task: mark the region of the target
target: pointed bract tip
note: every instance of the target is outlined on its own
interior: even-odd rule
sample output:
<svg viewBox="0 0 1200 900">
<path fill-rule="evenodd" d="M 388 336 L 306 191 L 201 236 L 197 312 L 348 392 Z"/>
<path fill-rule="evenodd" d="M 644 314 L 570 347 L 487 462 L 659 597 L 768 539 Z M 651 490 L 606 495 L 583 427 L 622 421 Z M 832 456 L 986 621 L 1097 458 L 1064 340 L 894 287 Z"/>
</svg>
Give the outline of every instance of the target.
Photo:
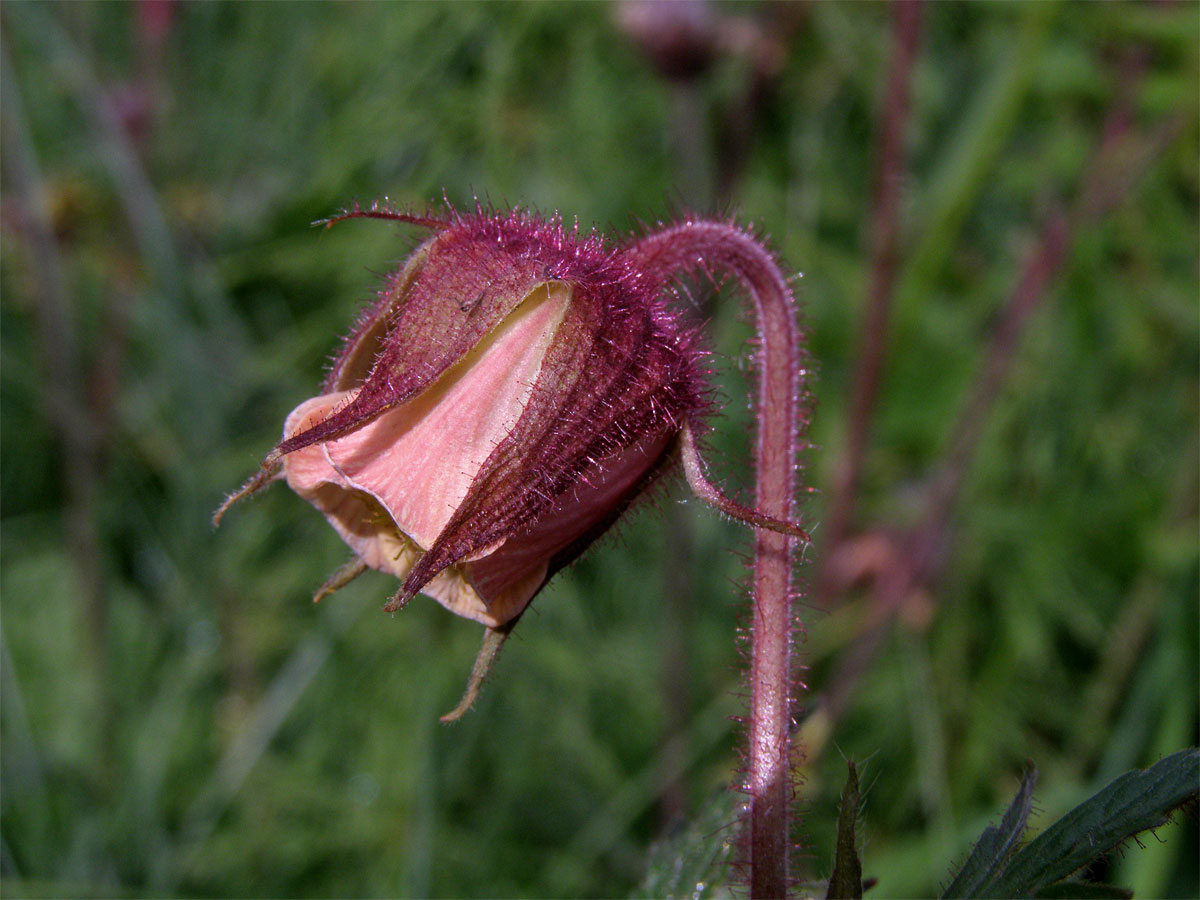
<svg viewBox="0 0 1200 900">
<path fill-rule="evenodd" d="M 318 603 L 325 597 L 341 589 L 363 573 L 368 567 L 365 561 L 356 556 L 335 571 L 313 595 L 313 604 Z"/>
<path fill-rule="evenodd" d="M 357 202 L 332 216 L 312 222 L 313 227 L 323 227 L 327 229 L 338 223 L 349 219 L 364 218 L 388 220 L 439 230 L 445 230 L 449 225 L 445 220 L 431 215 L 414 213 L 395 208 L 385 199 L 384 203 L 375 202 L 365 209 Z"/>
<path fill-rule="evenodd" d="M 728 498 L 704 474 L 704 464 L 696 447 L 694 433 L 690 423 L 685 423 L 680 434 L 680 451 L 686 479 L 693 492 L 700 500 L 731 517 L 746 524 L 783 534 L 799 539 L 807 544 L 811 543 L 811 536 L 798 523 L 777 518 L 751 508 L 743 506 Z"/>
<path fill-rule="evenodd" d="M 394 613 L 404 608 L 407 604 L 417 592 L 408 590 L 403 585 L 389 600 L 383 607 L 383 611 L 389 613 Z"/>
<path fill-rule="evenodd" d="M 457 706 L 446 714 L 440 717 L 440 722 L 447 723 L 456 721 L 471 709 L 480 692 L 482 686 L 511 630 L 513 623 L 509 623 L 498 629 L 486 627 L 483 641 L 464 692 Z"/>
<path fill-rule="evenodd" d="M 212 524 L 214 528 L 219 527 L 225 514 L 233 505 L 241 500 L 251 496 L 270 484 L 280 474 L 281 468 L 278 463 L 279 457 L 278 453 L 273 450 L 266 458 L 259 471 L 242 485 L 238 490 L 227 496 L 214 513 L 212 517 Z"/>
</svg>

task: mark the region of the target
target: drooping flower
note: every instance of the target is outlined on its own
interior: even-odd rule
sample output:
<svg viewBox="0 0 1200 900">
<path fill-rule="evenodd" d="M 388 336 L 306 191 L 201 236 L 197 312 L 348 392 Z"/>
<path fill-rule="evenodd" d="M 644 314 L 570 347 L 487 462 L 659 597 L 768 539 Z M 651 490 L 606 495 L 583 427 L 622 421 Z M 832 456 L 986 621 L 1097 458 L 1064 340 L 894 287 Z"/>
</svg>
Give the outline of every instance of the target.
<svg viewBox="0 0 1200 900">
<path fill-rule="evenodd" d="M 639 495 L 679 461 L 697 494 L 726 512 L 753 524 L 803 536 L 797 526 L 755 513 L 727 500 L 705 479 L 694 441 L 710 403 L 698 335 L 670 305 L 669 272 L 632 252 L 527 213 L 459 212 L 423 216 L 357 207 L 329 221 L 362 216 L 425 226 L 433 232 L 385 286 L 345 343 L 318 396 L 305 401 L 287 417 L 282 439 L 255 476 L 217 510 L 216 522 L 233 502 L 280 478 L 323 513 L 356 555 L 317 592 L 317 599 L 371 567 L 395 575 L 403 583 L 384 608 L 394 612 L 422 591 L 455 613 L 486 625 L 484 648 L 456 716 L 467 708 L 502 641 L 543 585 L 608 529 Z"/>
</svg>

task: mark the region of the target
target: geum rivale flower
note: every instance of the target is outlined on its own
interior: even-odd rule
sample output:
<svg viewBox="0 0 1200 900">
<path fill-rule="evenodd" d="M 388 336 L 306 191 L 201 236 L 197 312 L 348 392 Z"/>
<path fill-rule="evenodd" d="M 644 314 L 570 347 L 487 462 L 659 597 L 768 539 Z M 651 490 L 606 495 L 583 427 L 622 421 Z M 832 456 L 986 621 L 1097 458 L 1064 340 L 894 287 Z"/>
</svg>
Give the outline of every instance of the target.
<svg viewBox="0 0 1200 900">
<path fill-rule="evenodd" d="M 403 583 L 383 609 L 395 612 L 421 591 L 455 613 L 486 625 L 485 641 L 462 702 L 448 720 L 468 709 L 499 647 L 538 591 L 610 527 L 650 485 L 681 462 L 689 484 L 702 499 L 751 524 L 806 538 L 799 526 L 756 513 L 725 498 L 706 478 L 696 445 L 710 397 L 698 335 L 670 305 L 669 274 L 592 234 L 584 236 L 525 212 L 497 213 L 484 210 L 425 215 L 356 207 L 328 221 L 374 217 L 426 227 L 434 231 L 384 287 L 346 340 L 318 396 L 303 402 L 286 419 L 282 441 L 267 456 L 259 472 L 220 506 L 216 523 L 232 503 L 279 479 L 320 510 L 356 555 L 315 594 L 318 600 L 370 568 L 393 574 Z"/>
</svg>

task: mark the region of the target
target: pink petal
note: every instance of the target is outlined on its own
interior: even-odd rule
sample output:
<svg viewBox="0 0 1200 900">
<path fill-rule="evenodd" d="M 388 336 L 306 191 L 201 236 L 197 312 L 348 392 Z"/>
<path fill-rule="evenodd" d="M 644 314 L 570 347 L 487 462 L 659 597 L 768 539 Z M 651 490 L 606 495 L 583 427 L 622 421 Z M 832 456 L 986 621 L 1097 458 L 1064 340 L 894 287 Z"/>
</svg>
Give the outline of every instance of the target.
<svg viewBox="0 0 1200 900">
<path fill-rule="evenodd" d="M 462 501 L 488 455 L 515 424 L 528 401 L 544 355 L 569 300 L 570 291 L 567 285 L 556 282 L 540 286 L 497 328 L 420 395 L 343 438 L 328 444 L 330 460 L 351 487 L 367 492 L 379 500 L 404 533 L 426 549 L 431 546 Z"/>
<path fill-rule="evenodd" d="M 404 578 L 420 553 L 392 524 L 386 523 L 387 516 L 376 499 L 350 485 L 328 458 L 327 445 L 311 445 L 288 455 L 284 460 L 287 482 L 294 491 L 319 509 L 343 539 L 368 566 Z M 290 414 L 285 425 L 285 437 L 322 420 L 349 401 L 349 392 L 338 392 L 308 400 Z"/>
<path fill-rule="evenodd" d="M 317 507 L 352 549 L 371 567 L 405 578 L 422 549 L 428 549 L 454 513 L 489 454 L 517 422 L 529 398 L 543 358 L 570 300 L 570 287 L 558 281 L 540 285 L 502 323 L 420 395 L 337 440 L 301 448 L 283 458 L 288 486 Z M 490 618 L 489 611 L 457 565 L 433 579 L 425 591 L 453 611 L 481 622 Z M 285 437 L 312 426 L 350 403 L 358 389 L 322 395 L 302 403 L 286 420 Z M 522 596 L 522 607 L 544 579 L 545 564 L 540 575 L 527 567 L 510 581 L 509 589 Z M 491 553 L 502 541 L 479 551 L 473 559 Z"/>
</svg>

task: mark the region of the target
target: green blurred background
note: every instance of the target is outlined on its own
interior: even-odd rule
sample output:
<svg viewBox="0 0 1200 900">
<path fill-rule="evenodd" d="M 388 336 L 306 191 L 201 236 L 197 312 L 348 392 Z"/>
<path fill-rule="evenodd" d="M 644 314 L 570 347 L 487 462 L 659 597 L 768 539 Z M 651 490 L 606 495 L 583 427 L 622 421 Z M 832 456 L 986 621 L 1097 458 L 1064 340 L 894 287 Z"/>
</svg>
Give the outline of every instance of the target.
<svg viewBox="0 0 1200 900">
<path fill-rule="evenodd" d="M 686 208 L 730 213 L 759 228 L 794 271 L 819 375 L 806 477 L 818 564 L 827 557 L 820 526 L 844 449 L 878 222 L 872 208 L 895 20 L 888 5 L 827 3 L 665 8 L 572 4 L 6 3 L 0 9 L 3 63 L 2 345 L 2 886 L 5 896 L 625 896 L 643 880 L 650 845 L 726 799 L 739 765 L 746 532 L 667 492 L 547 588 L 517 631 L 475 711 L 451 728 L 436 719 L 455 704 L 481 634 L 425 598 L 391 618 L 378 611 L 394 585 L 372 573 L 315 608 L 308 597 L 348 554 L 318 513 L 280 487 L 235 510 L 215 533 L 208 516 L 276 441 L 286 412 L 314 392 L 335 342 L 415 236 L 380 222 L 308 227 L 351 200 L 521 203 L 618 234 Z M 1022 328 L 964 463 L 931 575 L 888 612 L 867 577 L 803 606 L 805 700 L 800 876 L 827 877 L 845 757 L 862 764 L 864 872 L 878 897 L 929 896 L 1012 794 L 1026 757 L 1040 766 L 1039 822 L 1048 822 L 1120 772 L 1197 741 L 1198 8 L 1196 4 L 940 4 L 922 9 L 898 209 L 898 267 L 879 399 L 845 546 L 866 556 L 918 527 L 956 425 L 1026 261 L 1058 209 L 1081 210 L 1063 264 Z M 747 328 L 737 295 L 692 289 L 693 314 L 710 317 L 727 415 L 715 438 L 723 478 L 745 489 Z M 1196 823 L 1191 818 L 1094 872 L 1150 896 L 1197 896 Z M 1119 164 L 1092 181 L 1114 194 L 1101 214 L 1077 205 L 1105 129 L 1120 138 Z"/>
</svg>

